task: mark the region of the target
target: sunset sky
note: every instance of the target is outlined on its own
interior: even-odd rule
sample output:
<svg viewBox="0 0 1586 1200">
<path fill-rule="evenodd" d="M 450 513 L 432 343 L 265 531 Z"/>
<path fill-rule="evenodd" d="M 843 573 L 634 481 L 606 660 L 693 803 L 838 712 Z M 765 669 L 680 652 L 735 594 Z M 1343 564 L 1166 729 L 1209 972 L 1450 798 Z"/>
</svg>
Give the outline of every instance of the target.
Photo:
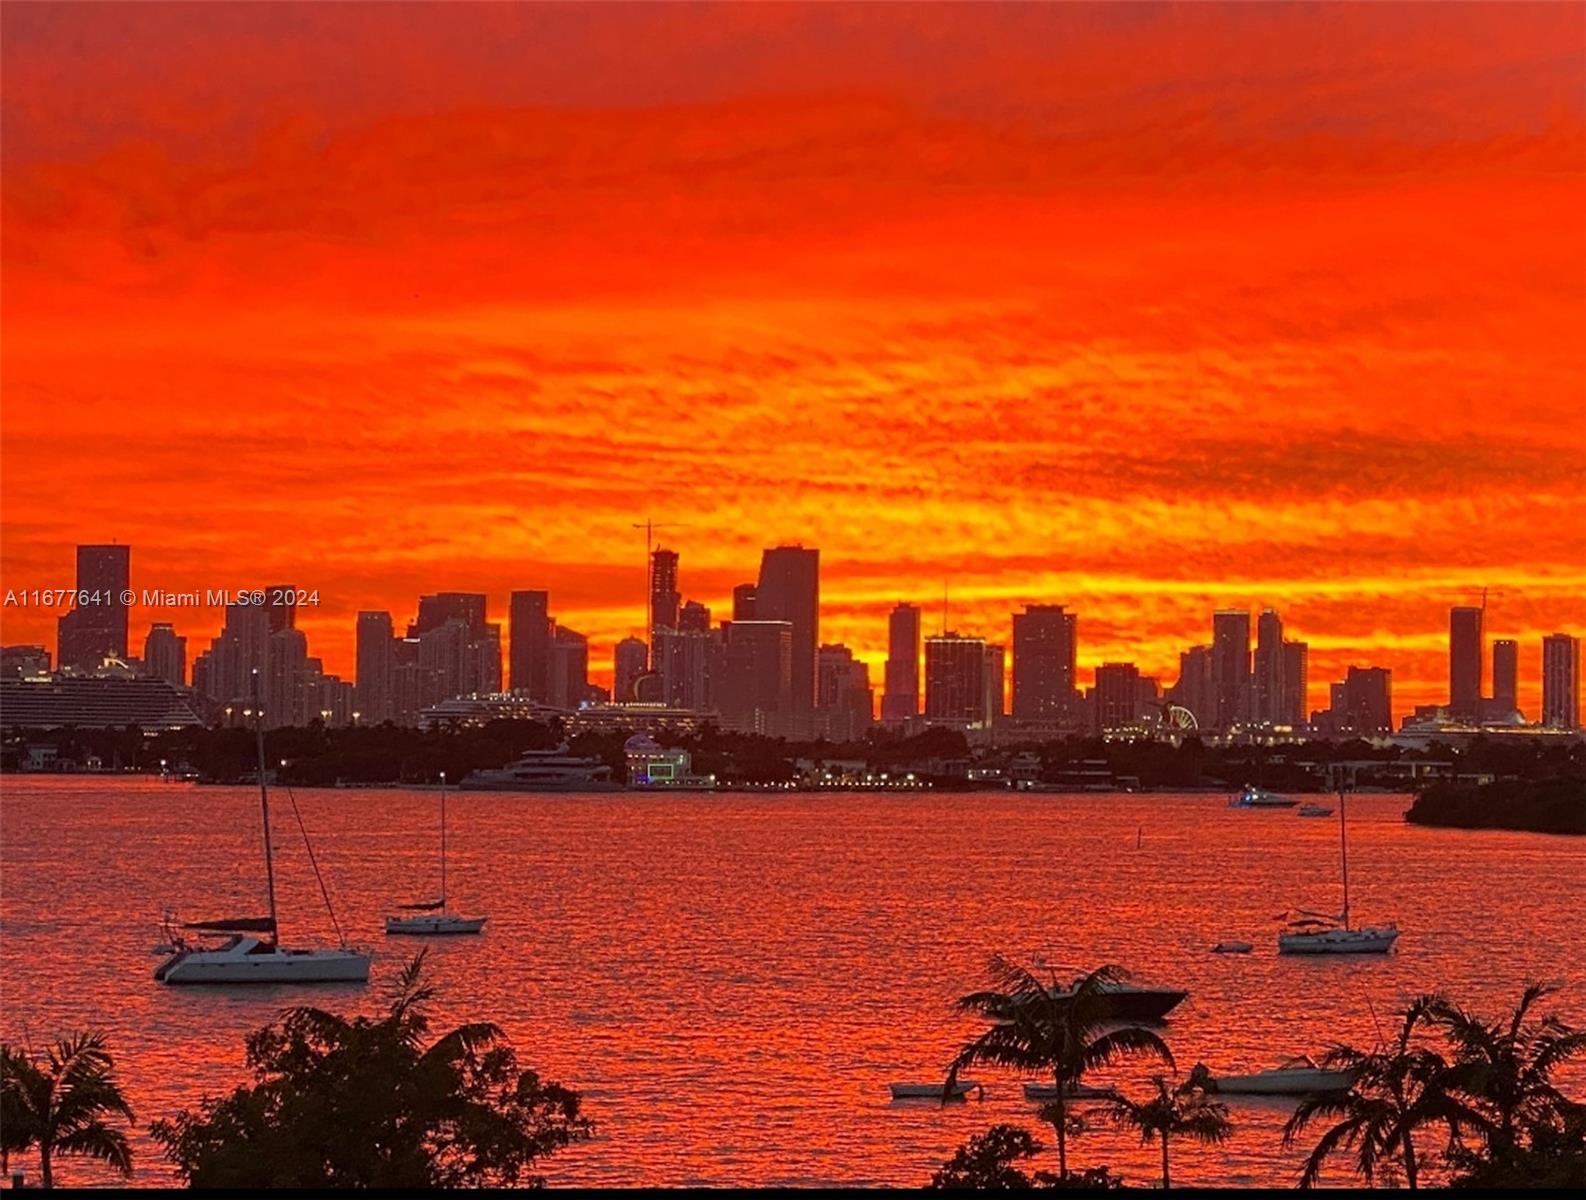
<svg viewBox="0 0 1586 1200">
<path fill-rule="evenodd" d="M 1209 640 L 1213 607 L 1274 605 L 1311 649 L 1311 706 L 1350 663 L 1393 667 L 1395 709 L 1447 699 L 1446 610 L 1490 587 L 1488 635 L 1521 638 L 1521 707 L 1536 715 L 1541 634 L 1586 631 L 1586 5 L 1062 6 L 319 5 L 4 5 L 3 572 L 7 588 L 69 586 L 76 542 L 131 542 L 135 587 L 177 590 L 287 582 L 320 590 L 322 605 L 300 621 L 327 669 L 352 675 L 354 613 L 386 607 L 404 624 L 423 590 L 486 590 L 502 622 L 510 588 L 549 587 L 557 617 L 590 636 L 597 676 L 609 677 L 611 644 L 643 624 L 643 519 L 675 522 L 683 592 L 723 614 L 765 545 L 796 541 L 822 549 L 822 640 L 850 643 L 881 672 L 887 610 L 901 598 L 936 606 L 949 579 L 953 627 L 1004 640 L 1015 606 L 1050 601 L 1078 609 L 1081 667 L 1125 659 L 1171 683 L 1181 647 Z M 135 647 L 153 620 L 174 620 L 195 657 L 220 625 L 216 610 L 136 610 Z M 54 613 L 5 609 L 3 640 L 54 644 Z"/>
</svg>

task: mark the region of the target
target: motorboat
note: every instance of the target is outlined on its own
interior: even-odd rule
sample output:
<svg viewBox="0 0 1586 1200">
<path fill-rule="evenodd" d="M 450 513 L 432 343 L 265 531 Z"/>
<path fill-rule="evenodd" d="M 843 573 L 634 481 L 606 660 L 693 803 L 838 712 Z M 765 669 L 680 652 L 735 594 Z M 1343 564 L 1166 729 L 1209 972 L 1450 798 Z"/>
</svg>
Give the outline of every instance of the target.
<svg viewBox="0 0 1586 1200">
<path fill-rule="evenodd" d="M 1108 1086 L 1098 1086 L 1081 1083 L 1070 1083 L 1062 1089 L 1062 1095 L 1065 1100 L 1079 1100 L 1108 1101 L 1116 1098 L 1118 1094 L 1115 1088 Z M 1023 1094 L 1026 1100 L 1034 1102 L 1051 1102 L 1058 1099 L 1058 1086 L 1054 1083 L 1027 1082 L 1023 1086 Z"/>
<path fill-rule="evenodd" d="M 486 917 L 467 917 L 447 911 L 447 807 L 446 776 L 441 773 L 439 850 L 440 860 L 440 893 L 438 899 L 403 905 L 401 915 L 387 916 L 384 929 L 388 935 L 433 936 L 476 934 L 482 932 Z"/>
<path fill-rule="evenodd" d="M 1315 955 L 1328 954 L 1384 954 L 1390 951 L 1400 935 L 1396 923 L 1362 926 L 1351 925 L 1349 862 L 1347 832 L 1347 807 L 1344 790 L 1338 792 L 1340 829 L 1340 855 L 1343 902 L 1342 912 L 1336 917 L 1307 911 L 1292 914 L 1285 928 L 1279 932 L 1277 939 L 1279 954 Z"/>
<path fill-rule="evenodd" d="M 978 1082 L 960 1079 L 947 1086 L 942 1083 L 890 1083 L 889 1088 L 893 1100 L 927 1099 L 932 1100 L 964 1100 L 971 1093 L 978 1093 L 980 1099 L 984 1099 L 984 1087 Z"/>
<path fill-rule="evenodd" d="M 1229 799 L 1229 808 L 1292 808 L 1299 804 L 1298 800 L 1246 784 L 1239 794 Z"/>
<path fill-rule="evenodd" d="M 1185 990 L 1137 984 L 1121 980 L 1101 983 L 1100 989 L 1103 994 L 1100 1007 L 1100 1019 L 1112 1021 L 1158 1021 L 1189 996 Z M 1078 984 L 1070 987 L 1051 991 L 1052 998 L 1060 1000 L 1070 998 Z"/>
<path fill-rule="evenodd" d="M 1349 1069 L 1329 1069 L 1320 1066 L 1307 1056 L 1297 1056 L 1267 1070 L 1241 1075 L 1212 1076 L 1208 1073 L 1202 1076 L 1210 1089 L 1220 1093 L 1232 1094 L 1300 1096 L 1347 1090 L 1354 1081 L 1355 1072 Z"/>
<path fill-rule="evenodd" d="M 1313 802 L 1309 802 L 1301 805 L 1298 811 L 1298 816 L 1309 818 L 1321 818 L 1330 817 L 1334 811 L 1333 807 Z"/>
<path fill-rule="evenodd" d="M 1222 941 L 1212 947 L 1211 952 L 1217 954 L 1247 954 L 1253 951 L 1253 943 L 1238 941 Z"/>
<path fill-rule="evenodd" d="M 161 951 L 169 954 L 154 971 L 154 980 L 169 985 L 246 984 L 362 983 L 368 980 L 372 956 L 341 941 L 340 946 L 293 948 L 280 944 L 263 727 L 263 710 L 256 705 L 256 741 L 268 916 L 222 918 L 178 924 L 169 911 L 164 919 L 165 944 Z M 309 850 L 309 857 L 329 909 L 329 897 L 299 815 L 298 822 Z M 329 916 L 340 932 L 333 908 Z M 256 697 L 259 672 L 254 673 Z"/>
<path fill-rule="evenodd" d="M 618 790 L 611 767 L 597 758 L 573 755 L 565 742 L 553 750 L 530 751 L 505 767 L 475 771 L 463 779 L 459 786 L 463 790 L 517 792 L 601 792 Z"/>
</svg>

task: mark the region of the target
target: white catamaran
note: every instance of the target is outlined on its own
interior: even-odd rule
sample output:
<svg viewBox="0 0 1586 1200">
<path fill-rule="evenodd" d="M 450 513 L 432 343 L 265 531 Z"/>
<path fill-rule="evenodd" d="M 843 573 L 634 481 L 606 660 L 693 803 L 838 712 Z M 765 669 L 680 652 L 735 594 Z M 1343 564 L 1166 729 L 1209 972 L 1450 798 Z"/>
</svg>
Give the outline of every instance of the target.
<svg viewBox="0 0 1586 1200">
<path fill-rule="evenodd" d="M 466 917 L 446 911 L 447 901 L 447 804 L 446 777 L 443 771 L 440 777 L 441 786 L 440 803 L 440 893 L 438 899 L 399 906 L 405 915 L 387 916 L 385 923 L 385 933 L 403 935 L 435 935 L 476 934 L 481 932 L 487 917 Z"/>
<path fill-rule="evenodd" d="M 291 948 L 280 945 L 279 937 L 262 712 L 256 701 L 256 731 L 260 798 L 269 916 L 232 918 L 177 924 L 169 913 L 164 921 L 169 955 L 153 973 L 156 981 L 171 985 L 210 984 L 288 984 L 368 981 L 372 955 L 346 945 L 344 938 L 338 947 Z M 189 940 L 189 931 L 199 938 L 222 938 L 221 942 Z M 319 873 L 310 844 L 307 850 L 317 878 Z M 329 898 L 320 877 L 320 886 L 329 908 Z M 259 672 L 254 672 L 256 698 Z"/>
<path fill-rule="evenodd" d="M 1336 918 L 1305 911 L 1293 914 L 1287 926 L 1278 936 L 1279 954 L 1348 954 L 1387 953 L 1393 946 L 1399 934 L 1396 924 L 1351 926 L 1345 792 L 1340 788 L 1339 795 L 1340 838 L 1343 903 L 1342 913 Z"/>
</svg>

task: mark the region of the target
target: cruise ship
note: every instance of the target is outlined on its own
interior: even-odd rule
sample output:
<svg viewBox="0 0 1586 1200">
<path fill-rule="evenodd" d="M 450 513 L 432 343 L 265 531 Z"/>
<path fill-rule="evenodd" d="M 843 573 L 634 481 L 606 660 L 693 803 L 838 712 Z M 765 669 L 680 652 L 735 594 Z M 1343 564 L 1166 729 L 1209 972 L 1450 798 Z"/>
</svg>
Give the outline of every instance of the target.
<svg viewBox="0 0 1586 1200">
<path fill-rule="evenodd" d="M 612 778 L 612 769 L 599 759 L 572 755 L 566 742 L 552 750 L 531 751 L 504 767 L 476 771 L 464 778 L 459 786 L 464 790 L 477 791 L 533 792 L 600 792 L 617 790 L 619 786 Z"/>
</svg>

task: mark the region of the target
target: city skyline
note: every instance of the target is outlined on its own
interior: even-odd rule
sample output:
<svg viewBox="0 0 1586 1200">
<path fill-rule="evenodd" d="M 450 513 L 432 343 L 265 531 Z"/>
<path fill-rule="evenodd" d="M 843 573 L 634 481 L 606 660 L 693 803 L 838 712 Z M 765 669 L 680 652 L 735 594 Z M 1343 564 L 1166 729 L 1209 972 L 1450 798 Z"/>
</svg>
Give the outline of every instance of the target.
<svg viewBox="0 0 1586 1200">
<path fill-rule="evenodd" d="M 356 612 L 382 608 L 408 619 L 414 596 L 442 587 L 487 593 L 499 615 L 511 590 L 550 587 L 605 678 L 613 643 L 642 630 L 639 520 L 691 524 L 665 537 L 689 562 L 690 593 L 723 614 L 765 546 L 794 541 L 822 548 L 822 635 L 853 647 L 880 683 L 889 608 L 906 598 L 930 613 L 946 579 L 956 628 L 1008 645 L 1007 613 L 1047 602 L 1081 613 L 1081 673 L 1120 659 L 1167 679 L 1217 607 L 1275 608 L 1308 645 L 1312 680 L 1342 680 L 1351 664 L 1390 666 L 1398 711 L 1445 698 L 1445 610 L 1492 589 L 1487 628 L 1526 647 L 1586 617 L 1586 427 L 1583 421 L 1586 69 L 1575 55 L 1586 19 L 1578 5 L 1455 6 L 1422 21 L 1395 6 L 974 6 L 882 11 L 843 6 L 481 8 L 463 34 L 437 9 L 145 5 L 114 21 L 74 5 L 15 5 L 6 11 L 3 574 L 11 586 L 62 586 L 72 545 L 114 539 L 140 546 L 140 578 L 171 589 L 314 577 L 323 605 L 301 622 L 329 670 L 352 674 Z M 6 611 L 6 641 L 48 641 L 52 618 Z M 220 621 L 133 611 L 135 627 L 172 618 L 196 646 Z M 1520 658 L 1520 707 L 1539 706 L 1530 650 Z M 59 86 L 65 77 L 94 78 L 92 97 Z"/>
</svg>

